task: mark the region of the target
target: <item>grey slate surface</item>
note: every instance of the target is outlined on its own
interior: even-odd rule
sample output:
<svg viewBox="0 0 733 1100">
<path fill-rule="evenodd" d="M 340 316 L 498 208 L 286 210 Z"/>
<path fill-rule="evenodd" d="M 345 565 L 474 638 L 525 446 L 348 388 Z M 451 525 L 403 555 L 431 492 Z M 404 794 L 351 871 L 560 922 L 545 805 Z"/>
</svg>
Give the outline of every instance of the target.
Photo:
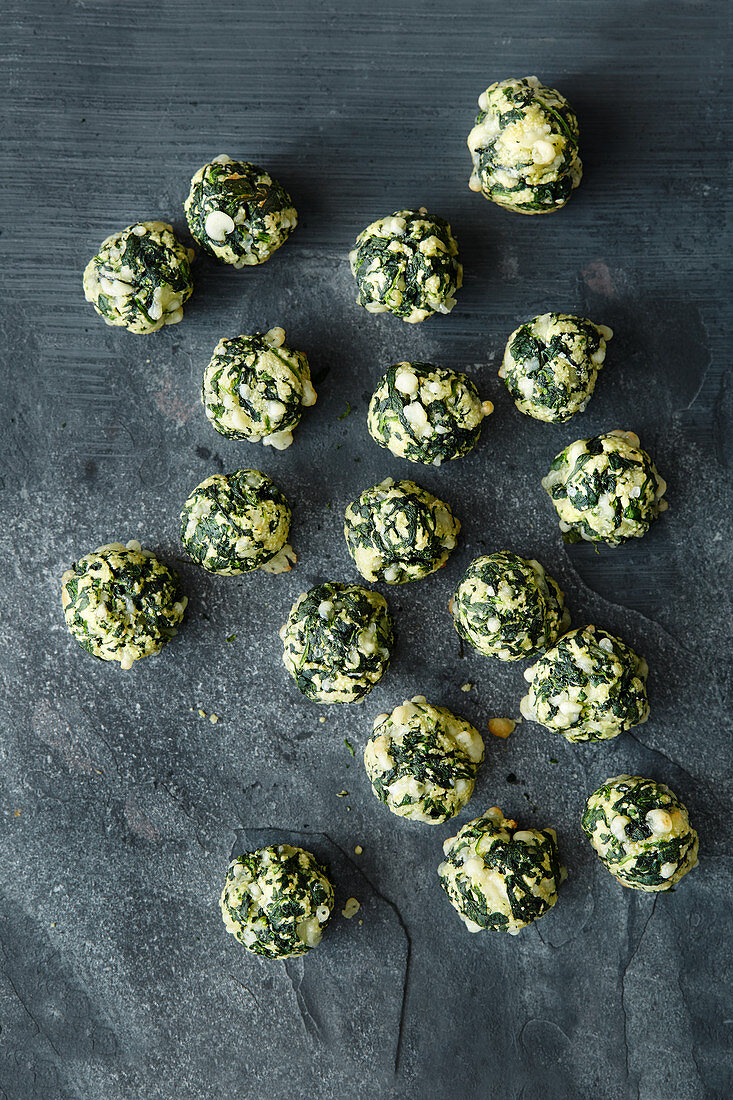
<svg viewBox="0 0 733 1100">
<path fill-rule="evenodd" d="M 0 656 L 4 692 L 0 928 L 0 1095 L 11 1100 L 243 1097 L 585 1098 L 679 1100 L 730 1096 L 730 621 L 729 310 L 722 141 L 730 93 L 723 69 L 728 6 L 718 2 L 393 3 L 73 2 L 12 0 L 4 6 L 1 260 L 3 335 Z M 652 719 L 608 744 L 576 746 L 525 722 L 506 743 L 487 737 L 487 762 L 463 821 L 495 802 L 526 824 L 555 824 L 570 877 L 553 912 L 517 938 L 468 935 L 441 893 L 434 873 L 443 839 L 455 830 L 399 823 L 371 795 L 358 758 L 376 714 L 419 691 L 469 717 L 483 732 L 491 715 L 517 715 L 524 665 L 503 666 L 459 649 L 445 603 L 471 556 L 500 547 L 538 557 L 562 583 L 576 624 L 592 620 L 620 634 L 649 659 Z M 282 668 L 277 631 L 295 595 L 319 579 L 357 579 L 340 534 L 344 505 L 364 487 L 388 475 L 411 476 L 450 501 L 464 525 L 460 548 L 439 576 L 387 593 L 400 636 L 393 667 L 363 706 L 324 710 L 302 699 Z M 183 323 L 146 338 L 105 327 L 83 300 L 80 271 L 104 235 L 139 218 L 165 218 L 183 232 L 182 203 L 192 171 L 221 151 L 262 162 L 290 188 L 302 218 L 297 234 L 264 267 L 237 273 L 201 257 Z M 579 113 L 586 178 L 564 211 L 542 219 L 512 216 L 469 192 L 466 140 L 479 92 L 495 79 L 534 72 L 566 94 Z M 186 626 L 163 654 L 123 673 L 84 654 L 64 630 L 58 580 L 70 561 L 105 541 L 136 537 L 179 568 L 191 600 Z M 336 917 L 321 949 L 283 966 L 250 957 L 222 928 L 216 902 L 231 849 L 274 835 L 307 845 L 331 863 L 340 907 L 350 894 L 360 899 L 362 924 Z M 616 427 L 636 429 L 669 483 L 670 509 L 644 541 L 618 550 L 564 547 L 539 481 L 553 455 L 571 439 Z M 701 837 L 701 865 L 672 895 L 655 897 L 622 890 L 598 863 L 578 830 L 583 799 L 601 780 L 625 770 L 666 780 L 687 803 Z M 218 337 L 278 325 L 310 356 L 320 395 L 287 452 L 218 438 L 199 407 L 199 377 Z M 188 491 L 209 472 L 255 464 L 273 476 L 292 500 L 298 567 L 288 575 L 214 580 L 182 561 L 176 515 Z M 453 314 L 413 327 L 357 309 L 345 254 L 357 231 L 376 216 L 421 202 L 453 223 L 467 274 Z M 384 365 L 411 356 L 467 369 L 497 407 L 474 454 L 441 470 L 416 468 L 376 448 L 365 431 L 367 397 Z M 617 332 L 589 410 L 567 426 L 544 426 L 517 414 L 495 375 L 507 335 L 520 321 L 551 308 L 587 314 Z"/>
</svg>

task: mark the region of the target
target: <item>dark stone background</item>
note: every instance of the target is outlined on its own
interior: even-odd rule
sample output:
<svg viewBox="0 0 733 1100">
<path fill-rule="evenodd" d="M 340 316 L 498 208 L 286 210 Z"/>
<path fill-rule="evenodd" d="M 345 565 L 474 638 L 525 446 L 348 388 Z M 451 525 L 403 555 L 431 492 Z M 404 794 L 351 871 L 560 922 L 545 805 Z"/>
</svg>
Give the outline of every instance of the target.
<svg viewBox="0 0 733 1100">
<path fill-rule="evenodd" d="M 405 2 L 281 3 L 12 0 L 4 6 L 2 228 L 3 331 L 2 494 L 2 894 L 0 908 L 0 1095 L 11 1100 L 249 1097 L 665 1098 L 730 1097 L 730 869 L 729 668 L 729 309 L 722 137 L 729 90 L 723 68 L 728 5 L 714 2 Z M 606 745 L 572 746 L 540 727 L 523 723 L 506 743 L 487 737 L 487 762 L 463 821 L 495 802 L 526 824 L 555 825 L 570 877 L 553 912 L 517 938 L 467 934 L 440 891 L 434 869 L 452 825 L 432 829 L 395 820 L 371 795 L 359 759 L 374 715 L 419 691 L 469 717 L 484 733 L 489 716 L 517 715 L 523 668 L 460 651 L 445 603 L 471 557 L 500 547 L 539 557 L 560 580 L 577 625 L 590 620 L 619 633 L 649 659 L 651 721 Z M 358 580 L 341 535 L 342 510 L 354 494 L 387 475 L 412 476 L 449 501 L 464 524 L 460 548 L 441 575 L 387 593 L 400 635 L 392 669 L 362 707 L 320 709 L 301 697 L 281 666 L 278 630 L 295 595 L 319 579 Z M 294 238 L 261 268 L 237 272 L 200 258 L 183 323 L 146 338 L 105 327 L 82 298 L 81 271 L 103 236 L 137 219 L 163 218 L 185 232 L 182 204 L 192 172 L 222 150 L 266 165 L 291 190 L 302 219 Z M 565 211 L 530 219 L 504 212 L 469 192 L 466 141 L 478 95 L 492 80 L 530 72 L 563 90 L 579 113 L 586 177 Z M 64 630 L 58 578 L 72 560 L 103 542 L 136 537 L 180 569 L 191 603 L 185 627 L 164 653 L 125 672 L 87 657 Z M 331 863 L 340 910 L 349 894 L 361 900 L 360 924 L 337 915 L 321 948 L 305 959 L 277 965 L 250 956 L 224 931 L 216 904 L 231 848 L 275 835 L 308 846 Z M 670 509 L 644 541 L 621 549 L 564 548 L 539 480 L 556 452 L 573 439 L 617 427 L 636 429 L 669 484 Z M 688 805 L 701 837 L 701 865 L 674 894 L 655 897 L 621 889 L 598 863 L 577 826 L 584 798 L 600 781 L 625 770 L 668 781 Z M 200 375 L 218 337 L 277 325 L 310 356 L 320 396 L 285 453 L 217 437 L 199 407 Z M 453 223 L 467 276 L 453 314 L 413 327 L 357 309 L 345 254 L 358 230 L 377 216 L 421 202 Z M 216 580 L 184 562 L 176 518 L 187 492 L 208 473 L 253 464 L 272 475 L 292 500 L 298 567 L 288 575 Z M 370 442 L 364 423 L 368 394 L 387 363 L 411 356 L 467 369 L 496 408 L 473 455 L 438 471 L 399 462 Z M 568 426 L 547 426 L 519 416 L 495 375 L 507 335 L 521 321 L 552 308 L 586 314 L 617 332 L 589 410 Z"/>
</svg>

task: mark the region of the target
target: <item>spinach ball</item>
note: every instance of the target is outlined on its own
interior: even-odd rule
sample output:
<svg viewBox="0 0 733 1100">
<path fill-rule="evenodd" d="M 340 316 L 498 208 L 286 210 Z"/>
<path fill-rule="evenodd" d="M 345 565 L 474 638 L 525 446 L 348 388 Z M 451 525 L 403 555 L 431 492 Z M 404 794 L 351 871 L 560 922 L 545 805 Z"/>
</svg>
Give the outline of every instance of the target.
<svg viewBox="0 0 733 1100">
<path fill-rule="evenodd" d="M 646 689 L 647 663 L 620 639 L 593 625 L 569 631 L 531 667 L 525 671 L 525 677 L 530 683 L 529 693 L 521 700 L 520 709 L 524 718 L 536 722 L 562 735 L 570 742 L 608 740 L 648 720 L 649 710 Z"/>
<path fill-rule="evenodd" d="M 259 442 L 279 450 L 286 449 L 293 442 L 293 432 L 300 422 L 302 409 L 316 403 L 316 393 L 311 383 L 308 359 L 303 352 L 289 349 L 284 343 L 285 335 L 283 328 L 276 327 L 266 332 L 220 340 L 204 372 L 202 394 L 206 416 L 217 431 L 228 438 Z"/>
<path fill-rule="evenodd" d="M 564 606 L 564 595 L 553 578 L 547 575 L 539 562 L 505 551 L 474 558 L 461 580 L 450 603 L 450 609 L 458 635 L 483 654 L 504 661 L 513 661 L 533 656 L 554 644 L 569 624 L 569 615 Z"/>
<path fill-rule="evenodd" d="M 598 373 L 605 359 L 607 343 L 613 336 L 611 328 L 597 325 L 587 319 L 559 313 L 546 313 L 520 326 L 510 336 L 499 373 L 520 411 L 537 420 L 562 424 L 586 408 L 595 387 Z"/>
<path fill-rule="evenodd" d="M 165 325 L 179 323 L 183 316 L 183 306 L 193 292 L 190 264 L 194 254 L 177 240 L 169 224 L 156 221 L 136 223 L 107 237 L 86 267 L 83 276 L 83 287 L 86 299 L 109 326 L 124 327 L 136 334 L 151 334 Z"/>
<path fill-rule="evenodd" d="M 581 820 L 582 828 L 605 867 L 622 885 L 649 893 L 673 889 L 687 873 L 697 865 L 698 835 L 690 824 L 687 809 L 665 784 L 637 776 L 621 775 L 607 780 L 589 796 Z"/>
<path fill-rule="evenodd" d="M 119 662 L 122 669 L 129 669 L 136 660 L 159 652 L 176 633 L 189 599 L 182 594 L 177 575 L 150 552 L 142 550 L 139 542 L 132 540 L 126 544 L 114 543 L 105 545 L 79 559 L 62 575 L 62 603 L 68 630 L 84 649 L 102 660 Z"/>
<path fill-rule="evenodd" d="M 346 508 L 344 533 L 348 549 L 361 575 L 370 582 L 383 581 L 388 584 L 402 584 L 425 577 L 444 566 L 456 544 L 461 525 L 448 505 L 411 481 L 387 479 L 365 491 Z"/>
<path fill-rule="evenodd" d="M 287 192 L 268 172 L 248 162 L 233 160 L 223 153 L 196 172 L 191 181 L 191 188 L 184 207 L 191 234 L 203 250 L 212 256 L 236 268 L 263 263 L 285 242 L 297 225 L 297 213 Z"/>
<path fill-rule="evenodd" d="M 469 822 L 443 844 L 444 860 L 438 868 L 440 884 L 470 932 L 500 931 L 515 935 L 523 928 L 545 915 L 556 904 L 558 888 L 566 873 L 560 864 L 555 831 L 551 829 L 518 829 L 516 821 L 505 819 L 499 807 L 492 807 L 480 817 Z"/>
<path fill-rule="evenodd" d="M 437 313 L 448 314 L 455 306 L 455 294 L 462 284 L 463 270 L 458 260 L 458 247 L 448 222 L 442 218 L 429 215 L 422 206 L 418 211 L 399 210 L 368 225 L 359 235 L 349 256 L 350 266 L 358 287 L 358 303 L 371 313 L 388 312 L 408 323 L 417 323 Z"/>
<path fill-rule="evenodd" d="M 378 593 L 360 586 L 328 582 L 316 586 L 301 595 L 292 607 L 287 620 L 279 632 L 284 645 L 283 662 L 302 693 L 316 703 L 349 703 L 361 701 L 381 678 L 389 665 L 394 639 L 392 621 L 385 599 Z"/>
<path fill-rule="evenodd" d="M 528 215 L 551 212 L 564 206 L 582 178 L 582 167 L 578 152 L 579 130 L 576 115 L 560 93 L 541 84 L 535 75 L 519 79 L 508 79 L 492 84 L 478 99 L 480 110 L 467 141 L 474 164 L 468 187 L 505 209 Z"/>
<path fill-rule="evenodd" d="M 574 442 L 556 456 L 542 484 L 555 507 L 564 541 L 570 543 L 584 540 L 617 546 L 630 539 L 642 537 L 668 505 L 663 498 L 667 485 L 659 475 L 651 458 L 639 445 L 639 439 L 634 432 L 615 430 L 593 438 Z"/>
<path fill-rule="evenodd" d="M 364 755 L 364 764 L 375 795 L 397 816 L 430 824 L 439 824 L 458 814 L 471 797 L 478 769 L 484 758 L 484 744 L 477 730 L 464 719 L 455 715 L 445 708 L 427 703 L 425 697 L 418 695 L 394 709 L 391 713 L 377 716 Z"/>
<path fill-rule="evenodd" d="M 225 926 L 247 950 L 264 958 L 283 959 L 304 955 L 319 943 L 334 906 L 334 891 L 325 869 L 309 851 L 288 844 L 259 849 L 236 858 L 230 863 L 220 901 L 220 907 Z"/>
<path fill-rule="evenodd" d="M 256 469 L 241 469 L 227 475 L 215 474 L 202 481 L 188 497 L 181 513 L 181 541 L 193 560 L 208 572 L 226 576 L 240 575 L 258 569 L 272 573 L 288 572 L 296 557 L 287 541 L 291 519 L 291 510 L 284 495 L 271 479 Z"/>
<path fill-rule="evenodd" d="M 482 422 L 494 409 L 491 401 L 481 401 L 474 384 L 465 374 L 422 362 L 402 362 L 389 367 L 380 380 L 370 400 L 367 421 L 369 433 L 376 442 L 396 456 L 435 467 L 469 453 L 478 441 Z"/>
</svg>

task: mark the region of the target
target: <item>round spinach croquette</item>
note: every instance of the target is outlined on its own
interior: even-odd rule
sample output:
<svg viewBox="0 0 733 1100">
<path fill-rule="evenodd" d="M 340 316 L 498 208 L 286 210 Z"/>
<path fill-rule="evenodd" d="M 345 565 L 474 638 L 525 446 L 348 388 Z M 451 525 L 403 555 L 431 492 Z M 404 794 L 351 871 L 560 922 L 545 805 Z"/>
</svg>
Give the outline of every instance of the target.
<svg viewBox="0 0 733 1100">
<path fill-rule="evenodd" d="M 429 215 L 422 206 L 418 211 L 399 210 L 368 225 L 359 235 L 349 257 L 351 269 L 358 287 L 358 303 L 371 313 L 388 312 L 408 323 L 417 323 L 437 313 L 447 314 L 454 308 L 456 291 L 462 286 L 463 271 L 458 259 L 458 247 L 447 220 Z"/>
<path fill-rule="evenodd" d="M 370 582 L 383 581 L 388 584 L 402 584 L 425 577 L 444 566 L 456 545 L 460 524 L 448 505 L 411 481 L 388 479 L 366 490 L 346 508 L 344 533 L 348 549 L 361 575 Z"/>
<path fill-rule="evenodd" d="M 177 575 L 150 552 L 142 550 L 139 542 L 132 540 L 127 543 L 113 543 L 105 545 L 79 559 L 62 575 L 62 603 L 68 629 L 83 648 L 102 660 L 119 662 L 122 669 L 129 669 L 136 660 L 159 652 L 176 633 L 188 601 L 182 593 Z"/>
<path fill-rule="evenodd" d="M 84 296 L 108 325 L 125 328 L 136 334 L 151 334 L 165 325 L 178 323 L 183 318 L 183 306 L 192 293 L 191 263 L 194 253 L 178 241 L 167 223 L 151 221 L 134 224 L 107 237 L 85 269 L 83 279 Z"/>
<path fill-rule="evenodd" d="M 396 456 L 435 467 L 469 453 L 479 440 L 482 421 L 494 410 L 491 401 L 481 401 L 474 383 L 465 374 L 423 362 L 401 362 L 389 367 L 380 380 L 370 400 L 367 419 L 368 432 L 376 442 Z"/>
<path fill-rule="evenodd" d="M 271 479 L 256 469 L 242 469 L 229 474 L 215 474 L 202 481 L 188 497 L 181 513 L 181 541 L 193 560 L 208 572 L 228 576 L 238 575 L 258 569 L 273 573 L 287 572 L 296 558 L 291 546 L 287 542 L 291 519 L 291 510 L 284 495 Z"/>
<path fill-rule="evenodd" d="M 484 758 L 484 744 L 477 730 L 466 721 L 445 708 L 427 703 L 424 696 L 415 696 L 394 709 L 391 713 L 378 715 L 364 753 L 365 768 L 375 794 L 396 816 L 431 824 L 439 824 L 458 814 L 471 797 L 478 769 Z"/>
<path fill-rule="evenodd" d="M 190 192 L 184 204 L 185 213 L 192 236 L 204 251 L 219 260 L 237 268 L 263 263 L 285 242 L 297 225 L 297 214 L 290 197 L 283 187 L 264 170 L 249 162 L 233 160 L 223 153 L 198 170 L 192 178 Z"/>
<path fill-rule="evenodd" d="M 582 167 L 578 152 L 579 129 L 576 115 L 560 92 L 541 84 L 535 75 L 519 79 L 507 79 L 493 84 L 482 93 L 478 101 L 480 110 L 467 141 L 474 164 L 468 187 L 507 210 L 530 215 L 551 212 L 564 206 L 582 178 Z"/>
<path fill-rule="evenodd" d="M 361 701 L 381 678 L 389 665 L 394 639 L 392 621 L 385 599 L 378 592 L 355 585 L 327 582 L 314 587 L 297 598 L 280 633 L 284 647 L 283 662 L 299 688 L 310 700 L 323 703 L 349 703 Z"/>
<path fill-rule="evenodd" d="M 230 863 L 220 901 L 220 908 L 225 926 L 246 949 L 264 958 L 283 959 L 304 955 L 319 943 L 334 906 L 334 891 L 325 869 L 309 851 L 288 844 L 259 849 L 236 858 Z"/>
<path fill-rule="evenodd" d="M 637 776 L 621 775 L 607 780 L 588 797 L 581 821 L 583 830 L 604 866 L 624 886 L 647 892 L 659 892 L 673 889 L 687 873 L 697 865 L 698 835 L 690 824 L 687 809 L 665 784 Z"/>
<path fill-rule="evenodd" d="M 656 519 L 668 506 L 663 498 L 667 485 L 659 475 L 650 457 L 639 445 L 639 439 L 634 432 L 615 430 L 593 438 L 574 442 L 556 456 L 542 484 L 550 498 L 557 514 L 564 541 L 575 542 L 581 539 L 616 546 L 630 539 L 643 537 Z"/>
<path fill-rule="evenodd" d="M 554 829 L 518 829 L 516 821 L 505 819 L 499 807 L 492 807 L 477 819 L 469 822 L 443 844 L 444 858 L 438 869 L 440 884 L 470 932 L 500 931 L 515 935 L 523 928 L 545 915 L 556 903 L 558 887 L 566 874 L 560 864 Z"/>
</svg>

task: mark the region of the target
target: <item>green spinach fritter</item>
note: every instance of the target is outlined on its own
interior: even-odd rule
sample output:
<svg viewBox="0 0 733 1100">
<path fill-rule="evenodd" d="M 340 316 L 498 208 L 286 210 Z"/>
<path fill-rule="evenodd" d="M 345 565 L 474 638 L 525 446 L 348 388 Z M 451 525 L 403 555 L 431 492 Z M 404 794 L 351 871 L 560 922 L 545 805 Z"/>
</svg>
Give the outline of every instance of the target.
<svg viewBox="0 0 733 1100">
<path fill-rule="evenodd" d="M 462 286 L 462 266 L 458 261 L 458 247 L 447 220 L 428 214 L 424 207 L 417 211 L 400 210 L 369 225 L 360 233 L 349 256 L 351 270 L 357 282 L 359 304 L 372 313 L 389 312 L 409 323 L 420 322 L 436 313 L 447 314 L 454 308 L 456 291 Z"/>
<path fill-rule="evenodd" d="M 456 544 L 461 525 L 448 505 L 411 481 L 387 479 L 368 489 L 348 505 L 345 515 L 344 533 L 349 552 L 362 576 L 370 582 L 383 581 L 388 584 L 402 584 L 425 577 L 444 566 Z"/>
<path fill-rule="evenodd" d="M 316 393 L 311 383 L 308 359 L 304 353 L 286 347 L 284 329 L 276 327 L 267 332 L 221 339 L 215 349 L 212 358 L 204 371 L 202 395 L 206 416 L 219 433 L 229 438 L 260 442 L 277 450 L 286 449 L 293 442 L 293 432 L 300 422 L 302 409 L 316 403 Z"/>
<path fill-rule="evenodd" d="M 518 829 L 516 821 L 505 819 L 499 807 L 492 807 L 477 819 L 469 822 L 443 844 L 444 858 L 438 869 L 440 884 L 469 931 L 500 931 L 515 935 L 524 927 L 545 915 L 556 904 L 558 887 L 566 874 L 560 863 L 554 829 Z"/>
<path fill-rule="evenodd" d="M 256 469 L 242 469 L 229 474 L 215 474 L 202 481 L 188 497 L 181 513 L 181 541 L 193 560 L 208 572 L 229 576 L 238 575 L 258 569 L 273 573 L 287 572 L 296 558 L 291 546 L 287 542 L 291 519 L 291 510 L 284 495 L 271 479 Z"/>
<path fill-rule="evenodd" d="M 481 736 L 467 721 L 443 707 L 428 704 L 424 696 L 414 696 L 388 714 L 378 715 L 364 753 L 365 767 L 375 795 L 397 816 L 431 824 L 439 824 L 458 814 L 471 797 L 478 769 L 484 758 L 484 746 Z"/>
<path fill-rule="evenodd" d="M 481 401 L 474 384 L 465 374 L 422 362 L 401 362 L 389 367 L 380 380 L 370 400 L 367 419 L 368 432 L 376 442 L 396 456 L 435 467 L 469 453 L 479 440 L 482 421 L 494 410 L 491 401 Z"/>
<path fill-rule="evenodd" d="M 607 343 L 613 336 L 611 328 L 597 325 L 587 319 L 559 313 L 546 313 L 520 326 L 509 337 L 499 374 L 521 412 L 539 421 L 563 423 L 586 408 L 595 387 L 598 373 L 605 359 Z"/>
<path fill-rule="evenodd" d="M 564 595 L 554 579 L 547 574 L 539 562 L 505 551 L 476 558 L 470 563 L 453 596 L 449 606 L 458 634 L 484 655 L 504 661 L 513 661 L 533 656 L 552 645 L 569 624 L 569 614 L 564 606 Z"/>
<path fill-rule="evenodd" d="M 593 625 L 569 631 L 531 667 L 525 671 L 525 677 L 530 683 L 529 693 L 521 700 L 520 708 L 523 716 L 561 734 L 570 742 L 608 740 L 647 720 L 649 711 L 646 689 L 647 663 L 620 639 Z"/>
<path fill-rule="evenodd" d="M 81 646 L 96 657 L 106 661 L 118 661 L 122 669 L 129 669 L 138 658 L 158 653 L 177 632 L 188 601 L 182 593 L 177 575 L 150 552 L 142 550 L 139 542 L 132 540 L 126 544 L 116 543 L 107 544 L 79 559 L 62 575 L 62 603 L 68 629 Z"/>
<path fill-rule="evenodd" d="M 334 906 L 334 892 L 325 868 L 306 850 L 287 844 L 259 849 L 236 858 L 230 864 L 220 902 L 221 913 L 226 927 L 249 951 L 266 958 L 285 959 L 303 955 L 319 943 Z"/>
<path fill-rule="evenodd" d="M 616 546 L 632 538 L 640 538 L 647 532 L 653 522 L 668 506 L 663 497 L 667 487 L 649 456 L 639 445 L 639 438 L 633 432 L 616 430 L 593 438 L 574 442 L 557 455 L 542 483 L 554 506 L 564 541 L 575 542 L 581 539 Z"/>
<path fill-rule="evenodd" d="M 285 242 L 297 225 L 297 214 L 290 197 L 283 187 L 264 170 L 248 162 L 234 160 L 222 154 L 196 172 L 191 181 L 191 189 L 184 206 L 191 234 L 203 250 L 218 259 L 236 268 L 263 263 Z"/>
<path fill-rule="evenodd" d="M 690 824 L 687 809 L 665 784 L 636 776 L 621 775 L 607 780 L 589 796 L 581 820 L 582 828 L 605 867 L 624 886 L 647 892 L 658 892 L 672 889 L 698 862 L 698 835 Z"/>
<path fill-rule="evenodd" d="M 467 141 L 473 162 L 473 170 L 469 183 L 470 188 L 507 210 L 530 215 L 551 212 L 564 206 L 582 178 L 582 167 L 578 152 L 579 131 L 576 115 L 560 93 L 541 84 L 535 75 L 520 79 L 508 79 L 492 84 L 479 98 L 479 113 Z"/>
<path fill-rule="evenodd" d="M 85 269 L 83 279 L 84 296 L 108 325 L 125 328 L 136 334 L 152 333 L 165 325 L 178 323 L 183 318 L 183 306 L 192 293 L 191 263 L 194 253 L 178 241 L 167 223 L 151 221 L 134 224 L 107 237 Z"/>
<path fill-rule="evenodd" d="M 284 647 L 283 662 L 299 688 L 309 699 L 322 703 L 348 703 L 361 701 L 381 678 L 388 667 L 394 642 L 392 621 L 385 599 L 378 593 L 360 586 L 328 582 L 316 586 L 300 596 L 293 606 L 280 634 Z"/>
</svg>

